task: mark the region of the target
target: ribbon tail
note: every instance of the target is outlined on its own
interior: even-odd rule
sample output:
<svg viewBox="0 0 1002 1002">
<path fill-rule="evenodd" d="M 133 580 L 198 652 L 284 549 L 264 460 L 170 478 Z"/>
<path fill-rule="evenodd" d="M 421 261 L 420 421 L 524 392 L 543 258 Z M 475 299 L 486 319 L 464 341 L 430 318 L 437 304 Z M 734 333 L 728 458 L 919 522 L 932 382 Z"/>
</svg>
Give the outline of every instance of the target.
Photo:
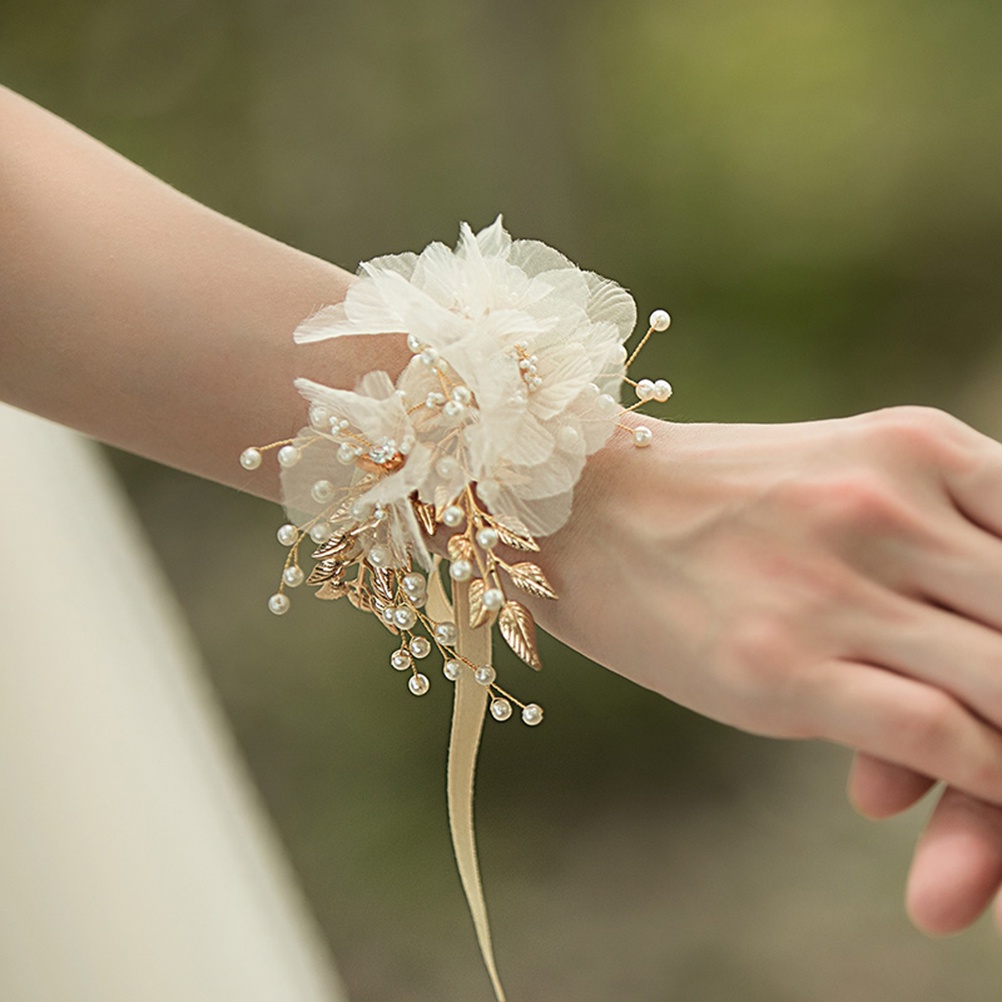
<svg viewBox="0 0 1002 1002">
<path fill-rule="evenodd" d="M 463 670 L 456 681 L 455 696 L 447 768 L 447 792 L 451 835 L 457 866 L 486 968 L 498 1002 L 505 1002 L 505 995 L 497 970 L 479 870 L 473 820 L 473 802 L 476 762 L 488 698 L 488 690 L 476 682 L 471 670 Z M 491 634 L 489 624 L 475 629 L 470 627 L 467 583 L 454 583 L 453 596 L 455 601 L 454 620 L 457 625 L 457 652 L 475 665 L 489 664 L 491 660 Z M 428 613 L 434 619 L 449 618 L 436 609 L 440 602 L 447 611 L 448 604 L 437 568 L 429 583 Z"/>
</svg>

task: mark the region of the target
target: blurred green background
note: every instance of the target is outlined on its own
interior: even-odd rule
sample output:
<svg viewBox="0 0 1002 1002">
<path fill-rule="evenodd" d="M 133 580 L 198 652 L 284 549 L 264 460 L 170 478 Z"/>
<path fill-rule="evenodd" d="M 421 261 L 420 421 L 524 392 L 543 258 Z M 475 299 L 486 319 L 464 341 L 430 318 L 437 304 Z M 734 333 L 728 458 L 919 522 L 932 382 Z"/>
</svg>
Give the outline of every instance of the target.
<svg viewBox="0 0 1002 1002">
<path fill-rule="evenodd" d="M 643 368 L 672 378 L 677 393 L 662 415 L 681 420 L 789 420 L 831 416 L 905 401 L 943 406 L 995 433 L 1001 432 L 1002 190 L 1002 6 L 983 0 L 715 0 L 430 0 L 52 0 L 0 0 L 0 80 L 61 114 L 192 196 L 265 232 L 350 268 L 366 257 L 454 239 L 460 218 L 482 227 L 501 210 L 513 235 L 539 238 L 633 289 L 642 313 L 663 305 L 675 315 L 674 332 L 647 351 Z M 917 817 L 871 828 L 840 802 L 844 754 L 753 739 L 696 718 L 549 643 L 544 674 L 517 686 L 548 708 L 545 728 L 488 725 L 479 781 L 478 814 L 482 861 L 501 968 L 513 1000 L 980 1000 L 998 995 L 999 948 L 987 923 L 956 941 L 930 942 L 909 929 L 899 899 Z M 275 507 L 119 453 L 113 457 L 183 604 L 239 743 L 335 953 L 354 1002 L 489 999 L 448 844 L 443 784 L 450 692 L 443 682 L 417 702 L 387 666 L 387 635 L 350 609 L 302 600 L 280 621 L 264 610 L 280 569 Z"/>
</svg>

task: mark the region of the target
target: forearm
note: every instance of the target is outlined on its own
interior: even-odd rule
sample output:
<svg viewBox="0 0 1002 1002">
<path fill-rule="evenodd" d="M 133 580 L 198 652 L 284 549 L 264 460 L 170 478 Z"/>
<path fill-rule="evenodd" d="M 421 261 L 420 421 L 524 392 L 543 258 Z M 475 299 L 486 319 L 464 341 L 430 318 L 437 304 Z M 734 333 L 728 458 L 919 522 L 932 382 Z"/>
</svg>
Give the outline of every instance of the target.
<svg viewBox="0 0 1002 1002">
<path fill-rule="evenodd" d="M 299 322 L 322 305 L 341 301 L 352 278 L 346 271 L 255 232 L 198 204 L 55 116 L 0 87 L 0 388 L 0 399 L 77 428 L 99 439 L 207 477 L 276 496 L 278 479 L 264 473 L 248 480 L 235 459 L 247 444 L 291 435 L 304 421 L 304 405 L 291 383 L 298 374 L 335 386 L 350 387 L 364 371 L 385 367 L 395 374 L 408 357 L 401 337 L 360 338 L 295 347 L 290 334 Z"/>
</svg>

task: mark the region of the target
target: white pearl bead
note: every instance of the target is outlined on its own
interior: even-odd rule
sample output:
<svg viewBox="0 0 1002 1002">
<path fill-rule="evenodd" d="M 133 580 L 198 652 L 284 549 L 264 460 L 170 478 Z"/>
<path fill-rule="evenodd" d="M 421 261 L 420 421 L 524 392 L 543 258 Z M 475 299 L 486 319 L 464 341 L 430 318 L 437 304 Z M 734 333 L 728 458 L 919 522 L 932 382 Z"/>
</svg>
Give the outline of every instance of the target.
<svg viewBox="0 0 1002 1002">
<path fill-rule="evenodd" d="M 286 585 L 293 588 L 299 587 L 305 579 L 304 571 L 297 565 L 292 565 L 284 570 L 283 575 L 283 579 Z"/>
<path fill-rule="evenodd" d="M 309 408 L 309 420 L 312 427 L 320 431 L 328 431 L 330 427 L 331 414 L 325 407 L 315 404 Z"/>
<path fill-rule="evenodd" d="M 510 701 L 504 698 L 498 698 L 491 701 L 490 711 L 494 719 L 498 721 L 504 721 L 510 718 L 512 714 L 512 707 Z"/>
<path fill-rule="evenodd" d="M 454 421 L 460 420 L 465 415 L 465 408 L 462 404 L 455 400 L 448 400 L 443 407 L 443 415 L 448 419 Z"/>
<path fill-rule="evenodd" d="M 465 515 L 462 508 L 456 505 L 450 505 L 442 512 L 442 522 L 447 526 L 451 528 L 459 527 L 463 523 Z"/>
<path fill-rule="evenodd" d="M 290 468 L 298 463 L 301 457 L 300 451 L 295 446 L 287 445 L 278 450 L 278 462 L 284 468 Z"/>
<path fill-rule="evenodd" d="M 671 397 L 673 390 L 671 385 L 667 380 L 659 379 L 654 382 L 654 399 L 658 402 L 665 402 Z"/>
<path fill-rule="evenodd" d="M 491 665 L 484 665 L 476 668 L 474 674 L 476 680 L 480 685 L 487 686 L 491 685 L 496 680 L 496 671 Z"/>
<path fill-rule="evenodd" d="M 627 351 L 624 345 L 618 345 L 613 354 L 612 360 L 614 365 L 621 366 L 625 364 L 628 356 Z"/>
<path fill-rule="evenodd" d="M 431 347 L 427 347 L 420 353 L 421 362 L 427 366 L 433 366 L 438 361 L 439 357 L 437 350 Z"/>
<path fill-rule="evenodd" d="M 466 560 L 457 560 L 450 565 L 450 577 L 457 582 L 464 582 L 469 580 L 472 575 L 472 566 L 470 562 Z"/>
<path fill-rule="evenodd" d="M 449 480 L 455 478 L 459 471 L 459 463 L 452 457 L 446 456 L 438 460 L 435 466 L 436 473 L 444 479 Z"/>
<path fill-rule="evenodd" d="M 457 635 L 457 629 L 455 623 L 447 621 L 436 623 L 434 630 L 434 635 L 437 642 L 444 646 L 451 646 L 456 643 Z"/>
<path fill-rule="evenodd" d="M 411 595 L 418 594 L 424 591 L 426 587 L 425 578 L 420 574 L 412 572 L 405 575 L 402 579 L 401 583 L 404 591 Z"/>
<path fill-rule="evenodd" d="M 650 445 L 653 437 L 651 430 L 645 426 L 637 426 L 633 431 L 632 437 L 634 445 L 638 448 L 644 448 Z"/>
<path fill-rule="evenodd" d="M 410 436 L 405 436 L 400 442 L 399 449 L 400 454 L 406 456 L 410 454 L 415 444 L 414 438 Z"/>
<path fill-rule="evenodd" d="M 289 598 L 282 593 L 275 593 L 268 599 L 268 607 L 271 612 L 276 615 L 283 615 L 288 612 L 291 604 Z"/>
<path fill-rule="evenodd" d="M 396 651 L 391 655 L 390 662 L 391 666 L 396 670 L 401 671 L 407 670 L 411 667 L 413 662 L 410 654 L 405 650 L 401 649 Z"/>
<path fill-rule="evenodd" d="M 490 550 L 496 547 L 499 539 L 497 531 L 491 527 L 484 527 L 479 530 L 476 535 L 476 539 L 479 546 L 484 549 Z"/>
<path fill-rule="evenodd" d="M 372 546 L 367 555 L 367 560 L 371 566 L 379 568 L 387 565 L 392 557 L 389 548 L 383 544 L 376 544 Z"/>
<path fill-rule="evenodd" d="M 448 680 L 453 681 L 457 680 L 463 667 L 462 662 L 456 659 L 447 659 L 443 665 L 443 673 Z"/>
<path fill-rule="evenodd" d="M 381 615 L 382 620 L 389 625 L 395 625 L 395 614 L 397 610 L 395 606 L 390 605 L 383 608 Z"/>
<path fill-rule="evenodd" d="M 414 354 L 419 354 L 422 349 L 421 343 L 417 336 L 412 333 L 407 335 L 407 344 L 409 349 Z"/>
<path fill-rule="evenodd" d="M 411 676 L 408 682 L 408 687 L 411 693 L 416 696 L 421 696 L 428 692 L 430 685 L 428 678 L 420 672 Z"/>
<path fill-rule="evenodd" d="M 335 487 L 330 481 L 324 479 L 314 483 L 311 489 L 311 496 L 313 500 L 320 504 L 326 504 L 330 502 L 334 496 L 335 492 Z"/>
<path fill-rule="evenodd" d="M 247 470 L 254 470 L 260 467 L 262 462 L 262 453 L 257 448 L 247 448 L 240 454 L 240 463 L 243 468 Z"/>
<path fill-rule="evenodd" d="M 580 446 L 582 436 L 575 426 L 565 425 L 558 430 L 557 435 L 557 441 L 558 447 L 565 451 L 574 451 Z"/>
<path fill-rule="evenodd" d="M 330 539 L 332 533 L 329 524 L 320 522 L 311 527 L 309 534 L 312 540 L 317 543 L 322 543 Z"/>
<path fill-rule="evenodd" d="M 343 442 L 339 447 L 336 456 L 338 462 L 343 465 L 351 465 L 355 462 L 356 456 L 354 446 L 348 442 Z"/>
<path fill-rule="evenodd" d="M 427 394 L 425 404 L 430 410 L 445 403 L 445 395 L 436 391 L 432 391 Z"/>
<path fill-rule="evenodd" d="M 409 606 L 401 606 L 395 609 L 394 620 L 396 625 L 400 628 L 406 630 L 412 629 L 416 623 L 417 617 L 413 608 Z"/>
<path fill-rule="evenodd" d="M 651 313 L 649 320 L 650 326 L 654 331 L 662 331 L 667 330 L 671 322 L 671 317 L 664 309 L 657 309 Z"/>
<path fill-rule="evenodd" d="M 472 399 L 472 393 L 468 387 L 464 385 L 460 385 L 453 388 L 451 392 L 451 396 L 453 400 L 463 405 L 469 405 Z"/>
<path fill-rule="evenodd" d="M 425 636 L 414 636 L 410 642 L 409 647 L 411 654 L 417 658 L 424 658 L 431 652 L 431 646 L 430 642 Z"/>
<path fill-rule="evenodd" d="M 604 417 L 614 417 L 619 413 L 620 407 L 619 403 L 609 394 L 601 394 L 595 402 L 595 406 L 599 414 Z"/>
<path fill-rule="evenodd" d="M 523 722 L 530 726 L 535 726 L 542 722 L 543 716 L 543 710 L 539 705 L 532 703 L 525 706 L 522 711 L 522 718 Z"/>
<path fill-rule="evenodd" d="M 484 606 L 489 610 L 494 611 L 501 608 L 505 599 L 502 590 L 495 588 L 490 588 L 485 590 L 482 599 Z"/>
<path fill-rule="evenodd" d="M 645 402 L 653 399 L 655 391 L 655 385 L 653 381 L 649 379 L 641 379 L 637 384 L 635 389 L 638 399 Z"/>
<path fill-rule="evenodd" d="M 289 522 L 279 527 L 276 533 L 276 537 L 281 544 L 285 546 L 290 546 L 295 543 L 299 535 L 297 527 Z"/>
</svg>

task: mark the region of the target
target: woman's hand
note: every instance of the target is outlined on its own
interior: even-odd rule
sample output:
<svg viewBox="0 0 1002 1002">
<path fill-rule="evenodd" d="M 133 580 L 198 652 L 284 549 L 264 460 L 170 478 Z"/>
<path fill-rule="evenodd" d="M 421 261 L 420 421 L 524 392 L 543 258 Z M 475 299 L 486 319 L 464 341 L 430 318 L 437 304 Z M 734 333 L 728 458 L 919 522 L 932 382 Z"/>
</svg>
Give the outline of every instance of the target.
<svg viewBox="0 0 1002 1002">
<path fill-rule="evenodd" d="M 544 545 L 545 568 L 562 598 L 534 607 L 542 626 L 595 660 L 701 713 L 749 731 L 778 737 L 823 738 L 864 751 L 851 784 L 857 804 L 867 813 L 885 815 L 911 805 L 938 778 L 955 787 L 944 796 L 917 854 L 909 891 L 910 914 L 923 927 L 942 932 L 965 926 L 985 906 L 1002 876 L 1002 797 L 1002 447 L 941 412 L 918 408 L 896 408 L 848 419 L 775 426 L 651 424 L 655 439 L 648 450 L 634 449 L 624 433 L 588 463 L 570 522 Z"/>
</svg>

